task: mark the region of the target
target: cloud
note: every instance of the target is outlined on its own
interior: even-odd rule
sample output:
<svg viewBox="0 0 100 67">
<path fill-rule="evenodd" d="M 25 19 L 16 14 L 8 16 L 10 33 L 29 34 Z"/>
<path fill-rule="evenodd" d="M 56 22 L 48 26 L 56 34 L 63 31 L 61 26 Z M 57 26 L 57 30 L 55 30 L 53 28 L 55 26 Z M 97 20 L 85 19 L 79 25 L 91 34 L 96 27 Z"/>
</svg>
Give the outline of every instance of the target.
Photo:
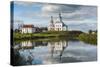
<svg viewBox="0 0 100 67">
<path fill-rule="evenodd" d="M 78 13 L 82 14 L 82 13 L 84 14 L 80 16 L 83 16 L 84 18 L 88 18 L 88 19 L 92 17 L 95 18 L 97 18 L 97 7 L 95 6 L 82 6 L 80 10 L 78 10 L 76 14 Z"/>
<path fill-rule="evenodd" d="M 72 6 L 74 5 L 70 5 L 58 4 L 60 5 L 56 4 L 47 4 L 42 7 L 42 11 L 46 13 L 60 13 L 58 12 L 67 13 L 71 13 L 77 10 L 77 8 L 78 10 L 80 6 L 78 5 L 76 5 Z"/>
<path fill-rule="evenodd" d="M 80 30 L 84 32 L 88 32 L 90 30 L 97 30 L 97 23 L 90 23 L 92 24 L 86 23 L 80 23 L 78 24 L 72 24 L 68 25 L 69 30 Z"/>
<path fill-rule="evenodd" d="M 51 4 L 46 4 L 48 5 L 44 5 L 42 8 L 43 13 L 46 15 L 50 13 L 57 14 L 60 12 L 62 13 L 62 15 L 63 19 L 70 20 L 80 21 L 81 20 L 95 18 L 96 20 L 97 16 L 97 7 L 95 6 L 89 6 L 75 5 L 59 5 L 55 4 L 57 5 Z"/>
</svg>

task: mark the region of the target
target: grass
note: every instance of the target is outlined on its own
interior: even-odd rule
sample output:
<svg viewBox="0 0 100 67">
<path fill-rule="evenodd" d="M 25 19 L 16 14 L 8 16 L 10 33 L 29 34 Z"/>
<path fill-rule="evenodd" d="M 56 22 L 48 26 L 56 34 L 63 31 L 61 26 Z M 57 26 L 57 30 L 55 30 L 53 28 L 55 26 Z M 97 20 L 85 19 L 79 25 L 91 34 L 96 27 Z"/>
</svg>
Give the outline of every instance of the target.
<svg viewBox="0 0 100 67">
<path fill-rule="evenodd" d="M 80 34 L 78 38 L 80 39 L 78 40 L 81 40 L 87 43 L 94 44 L 96 45 L 97 43 L 97 34 L 96 33 L 94 34 L 90 34 L 82 33 L 84 34 Z"/>
<path fill-rule="evenodd" d="M 19 41 L 17 40 L 23 41 L 27 40 L 38 41 L 53 41 L 51 40 L 56 41 L 64 39 L 68 40 L 73 39 L 77 39 L 83 41 L 87 43 L 94 44 L 96 45 L 97 43 L 97 33 L 93 34 L 83 33 L 84 32 L 80 33 L 76 33 L 72 31 L 60 31 L 62 32 L 56 31 L 51 31 L 53 32 L 49 31 L 48 32 L 34 33 L 29 33 L 25 34 L 19 33 L 14 33 L 14 40 L 15 40 Z"/>
<path fill-rule="evenodd" d="M 39 38 L 43 38 L 54 37 L 67 36 L 68 32 L 62 31 L 64 32 L 47 32 L 35 33 L 29 33 L 25 34 L 19 33 L 14 33 L 14 39 L 24 39 L 26 38 L 29 39 L 27 38 L 32 39 L 36 38 L 34 39 Z"/>
</svg>

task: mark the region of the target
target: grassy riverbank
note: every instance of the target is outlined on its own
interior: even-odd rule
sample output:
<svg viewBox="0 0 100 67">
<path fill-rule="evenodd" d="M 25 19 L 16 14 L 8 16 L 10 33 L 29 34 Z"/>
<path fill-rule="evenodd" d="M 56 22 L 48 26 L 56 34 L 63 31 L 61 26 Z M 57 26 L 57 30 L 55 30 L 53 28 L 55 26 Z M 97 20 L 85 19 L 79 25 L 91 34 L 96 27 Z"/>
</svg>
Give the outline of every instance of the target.
<svg viewBox="0 0 100 67">
<path fill-rule="evenodd" d="M 51 31 L 53 32 L 49 31 L 48 32 L 44 32 L 36 33 L 28 33 L 24 34 L 20 33 L 14 33 L 14 39 L 28 39 L 29 38 L 30 39 L 43 38 L 58 37 L 65 37 L 69 38 L 70 36 L 70 38 L 77 37 L 79 37 L 77 36 L 83 32 L 77 31 L 60 31 L 62 32 L 56 31 Z"/>
<path fill-rule="evenodd" d="M 80 31 L 61 31 L 63 32 L 53 31 L 52 32 L 50 31 L 46 32 L 36 33 L 29 33 L 25 34 L 19 33 L 14 33 L 14 40 L 20 40 L 20 41 L 24 40 L 22 41 L 27 40 L 39 41 L 43 40 L 44 41 L 50 41 L 55 40 L 56 41 L 62 39 L 60 40 L 64 39 L 68 40 L 73 39 L 77 39 L 83 41 L 87 43 L 93 44 L 97 44 L 97 33 L 94 34 L 84 33 Z"/>
<path fill-rule="evenodd" d="M 56 37 L 65 36 L 69 36 L 67 34 L 69 33 L 67 32 L 42 32 L 40 33 L 28 33 L 24 34 L 20 33 L 14 33 L 14 39 L 32 39 L 41 38 L 45 38 Z"/>
</svg>

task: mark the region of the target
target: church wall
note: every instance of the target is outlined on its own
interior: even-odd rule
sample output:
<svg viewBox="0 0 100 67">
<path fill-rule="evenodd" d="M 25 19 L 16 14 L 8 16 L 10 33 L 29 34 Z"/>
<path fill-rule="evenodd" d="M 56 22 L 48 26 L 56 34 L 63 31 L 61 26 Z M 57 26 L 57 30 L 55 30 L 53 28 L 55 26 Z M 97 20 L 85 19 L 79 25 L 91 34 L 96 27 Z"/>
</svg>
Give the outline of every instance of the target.
<svg viewBox="0 0 100 67">
<path fill-rule="evenodd" d="M 56 23 L 55 26 L 55 30 L 58 31 L 62 31 L 62 23 Z"/>
</svg>

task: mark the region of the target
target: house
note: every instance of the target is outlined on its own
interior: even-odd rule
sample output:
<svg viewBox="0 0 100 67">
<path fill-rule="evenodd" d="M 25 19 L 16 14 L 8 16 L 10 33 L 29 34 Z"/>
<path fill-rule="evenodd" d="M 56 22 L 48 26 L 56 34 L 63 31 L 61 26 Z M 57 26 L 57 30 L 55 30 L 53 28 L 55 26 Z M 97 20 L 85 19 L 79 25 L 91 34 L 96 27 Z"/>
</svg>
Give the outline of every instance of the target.
<svg viewBox="0 0 100 67">
<path fill-rule="evenodd" d="M 21 29 L 21 33 L 32 33 L 36 32 L 36 30 L 34 26 L 35 25 L 29 24 L 25 25 L 23 25 Z"/>
<path fill-rule="evenodd" d="M 42 30 L 38 27 L 33 26 L 35 25 L 29 24 L 24 24 L 21 28 L 21 33 L 35 33 L 42 32 Z"/>
<path fill-rule="evenodd" d="M 61 14 L 59 12 L 59 19 L 58 19 L 55 21 L 54 22 L 52 15 L 51 18 L 50 23 L 48 27 L 48 31 L 67 31 L 67 25 L 65 24 L 64 23 L 62 20 Z"/>
</svg>

